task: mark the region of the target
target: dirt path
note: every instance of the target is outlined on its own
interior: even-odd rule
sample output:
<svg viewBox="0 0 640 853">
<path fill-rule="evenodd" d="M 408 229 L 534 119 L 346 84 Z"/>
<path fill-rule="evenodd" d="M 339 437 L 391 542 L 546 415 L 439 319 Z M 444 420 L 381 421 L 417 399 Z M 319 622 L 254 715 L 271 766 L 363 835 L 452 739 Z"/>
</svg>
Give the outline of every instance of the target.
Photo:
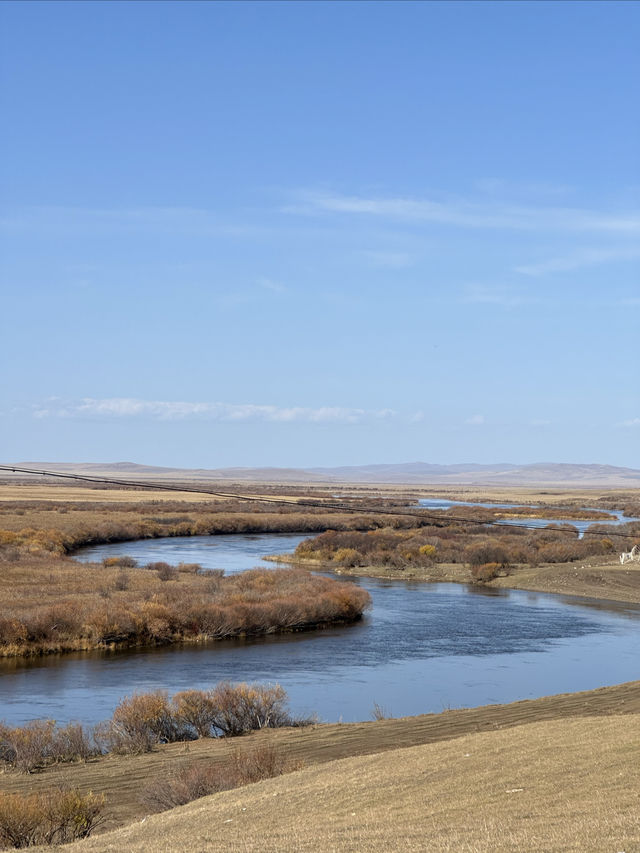
<svg viewBox="0 0 640 853">
<path fill-rule="evenodd" d="M 148 811 L 138 799 L 146 783 L 157 776 L 172 774 L 180 766 L 193 762 L 221 760 L 238 746 L 264 739 L 281 747 L 292 758 L 302 760 L 308 767 L 337 759 L 365 755 L 452 739 L 474 733 L 507 729 L 529 723 L 568 718 L 634 714 L 640 714 L 640 680 L 621 685 L 575 694 L 565 694 L 506 705 L 447 711 L 440 714 L 362 723 L 319 725 L 304 729 L 267 730 L 240 739 L 224 740 L 206 740 L 162 746 L 152 753 L 134 757 L 110 756 L 84 764 L 62 766 L 29 776 L 10 771 L 0 775 L 0 790 L 25 792 L 66 785 L 105 794 L 108 802 L 106 830 L 141 819 Z"/>
</svg>

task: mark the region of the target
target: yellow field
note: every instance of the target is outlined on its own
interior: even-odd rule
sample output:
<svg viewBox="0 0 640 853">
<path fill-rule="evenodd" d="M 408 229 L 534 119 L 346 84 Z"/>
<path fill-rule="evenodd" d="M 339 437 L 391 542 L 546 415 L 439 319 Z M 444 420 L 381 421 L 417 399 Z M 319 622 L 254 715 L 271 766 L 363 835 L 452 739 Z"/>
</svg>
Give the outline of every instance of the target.
<svg viewBox="0 0 640 853">
<path fill-rule="evenodd" d="M 596 853 L 640 850 L 640 714 L 620 717 L 576 718 L 536 723 L 502 731 L 467 735 L 453 740 L 336 761 L 208 797 L 162 814 L 149 816 L 127 827 L 68 846 L 73 851 L 181 853 L 216 851 L 227 853 L 297 853 L 301 851 L 353 853 L 387 853 L 391 851 L 449 851 L 457 853 L 489 853 L 523 851 L 534 853 Z"/>
</svg>

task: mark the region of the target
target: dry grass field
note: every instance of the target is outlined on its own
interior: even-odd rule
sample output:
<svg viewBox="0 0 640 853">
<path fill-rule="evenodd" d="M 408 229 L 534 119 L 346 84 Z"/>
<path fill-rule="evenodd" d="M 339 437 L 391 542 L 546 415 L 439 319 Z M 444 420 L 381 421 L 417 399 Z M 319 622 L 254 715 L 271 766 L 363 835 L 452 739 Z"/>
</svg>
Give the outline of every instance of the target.
<svg viewBox="0 0 640 853">
<path fill-rule="evenodd" d="M 106 795 L 106 830 L 144 820 L 149 811 L 139 798 L 144 786 L 153 779 L 169 777 L 187 765 L 195 763 L 204 765 L 223 761 L 238 744 L 266 743 L 275 746 L 286 757 L 310 769 L 322 765 L 328 781 L 334 777 L 333 763 L 343 759 L 387 753 L 402 766 L 404 749 L 452 742 L 480 734 L 495 735 L 495 749 L 499 748 L 502 737 L 515 727 L 530 731 L 533 724 L 549 724 L 550 729 L 563 720 L 622 720 L 620 731 L 635 731 L 636 746 L 628 754 L 621 752 L 618 773 L 626 773 L 625 768 L 639 763 L 640 681 L 586 692 L 517 702 L 508 705 L 446 711 L 440 714 L 351 724 L 329 724 L 303 728 L 266 730 L 238 739 L 207 739 L 161 746 L 152 752 L 136 756 L 110 755 L 84 763 L 54 766 L 30 776 L 10 771 L 0 776 L 0 790 L 21 793 L 46 790 L 61 784 Z M 460 775 L 459 785 L 464 785 L 467 763 L 451 768 Z M 285 777 L 281 783 L 297 790 L 298 777 Z M 592 744 L 588 742 L 575 744 L 588 755 Z M 536 750 L 535 739 L 529 738 L 530 753 Z M 485 772 L 492 772 L 491 761 L 486 761 Z M 636 785 L 635 796 L 640 798 L 640 786 Z M 413 849 L 399 845 L 389 849 Z M 569 775 L 572 767 L 567 764 L 566 771 Z M 594 763 L 594 779 L 598 769 Z"/>
<path fill-rule="evenodd" d="M 487 853 L 497 851 L 628 853 L 640 851 L 640 714 L 597 718 L 575 718 L 533 723 L 501 731 L 470 734 L 451 740 L 334 761 L 202 799 L 163 814 L 151 815 L 125 827 L 69 846 L 68 850 L 109 852 L 136 851 L 255 853 L 297 853 L 301 851 L 339 851 L 343 853 L 386 853 L 390 851 L 449 851 L 457 853 Z"/>
</svg>

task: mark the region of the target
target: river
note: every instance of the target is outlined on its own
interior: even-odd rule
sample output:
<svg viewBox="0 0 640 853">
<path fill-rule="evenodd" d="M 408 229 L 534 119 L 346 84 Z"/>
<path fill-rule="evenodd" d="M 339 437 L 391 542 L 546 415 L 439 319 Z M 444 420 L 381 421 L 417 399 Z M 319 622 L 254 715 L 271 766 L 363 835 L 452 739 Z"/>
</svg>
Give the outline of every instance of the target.
<svg viewBox="0 0 640 853">
<path fill-rule="evenodd" d="M 396 717 L 588 689 L 640 678 L 640 609 L 622 605 L 586 604 L 554 596 L 525 592 L 491 591 L 484 588 L 361 578 L 354 581 L 370 591 L 374 608 L 357 624 L 318 631 L 258 639 L 215 642 L 206 645 L 60 655 L 28 661 L 14 660 L 0 663 L 0 719 L 16 725 L 38 717 L 93 723 L 109 717 L 120 698 L 133 692 L 161 688 L 173 693 L 188 688 L 206 688 L 220 680 L 278 682 L 287 690 L 294 713 L 317 713 L 323 721 L 350 721 L 369 719 L 375 702 Z M 80 559 L 91 561 L 126 553 L 140 561 L 199 562 L 206 568 L 223 568 L 229 573 L 251 568 L 266 554 L 290 552 L 306 535 L 241 534 L 157 539 L 97 546 L 78 553 Z"/>
<path fill-rule="evenodd" d="M 498 520 L 494 523 L 499 525 L 526 526 L 530 528 L 542 528 L 554 524 L 568 524 L 574 526 L 578 532 L 578 538 L 582 538 L 586 530 L 593 524 L 604 524 L 619 525 L 640 520 L 635 517 L 627 517 L 623 515 L 622 511 L 607 509 L 605 511 L 612 517 L 608 519 L 568 519 L 560 517 L 554 518 L 532 518 L 524 516 Z M 469 504 L 468 502 L 444 499 L 419 499 L 417 505 L 426 509 L 443 510 L 458 506 L 508 509 L 512 508 L 518 504 L 478 503 Z M 583 508 L 590 512 L 592 508 Z"/>
</svg>

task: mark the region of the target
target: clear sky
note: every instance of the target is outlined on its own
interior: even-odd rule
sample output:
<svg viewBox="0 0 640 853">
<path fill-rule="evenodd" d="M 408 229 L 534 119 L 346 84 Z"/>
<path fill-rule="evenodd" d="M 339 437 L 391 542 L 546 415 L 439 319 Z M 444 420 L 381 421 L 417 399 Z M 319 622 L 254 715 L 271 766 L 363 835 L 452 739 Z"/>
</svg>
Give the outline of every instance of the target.
<svg viewBox="0 0 640 853">
<path fill-rule="evenodd" d="M 341 465 L 381 462 L 596 462 L 640 468 L 640 4 L 631 2 L 43 2 L 5 2 L 0 5 L 2 69 L 2 261 L 0 461 L 127 461 L 192 467 Z"/>
</svg>

